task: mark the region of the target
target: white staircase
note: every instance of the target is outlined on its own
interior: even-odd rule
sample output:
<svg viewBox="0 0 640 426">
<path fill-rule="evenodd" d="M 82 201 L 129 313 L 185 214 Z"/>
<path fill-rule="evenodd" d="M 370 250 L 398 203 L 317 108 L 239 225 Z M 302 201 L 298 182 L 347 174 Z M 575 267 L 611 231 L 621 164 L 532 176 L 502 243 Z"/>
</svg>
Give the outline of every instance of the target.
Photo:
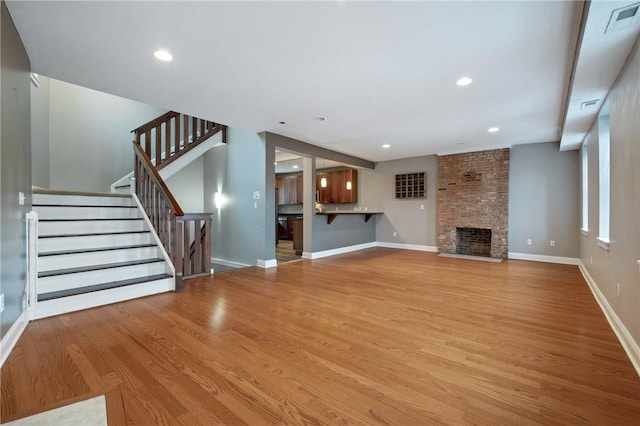
<svg viewBox="0 0 640 426">
<path fill-rule="evenodd" d="M 174 290 L 174 280 L 172 266 L 166 260 L 142 213 L 134 202 L 131 194 L 100 194 L 34 189 L 32 209 L 38 213 L 36 299 L 33 303 L 31 319 L 40 318 L 163 292 Z"/>
</svg>

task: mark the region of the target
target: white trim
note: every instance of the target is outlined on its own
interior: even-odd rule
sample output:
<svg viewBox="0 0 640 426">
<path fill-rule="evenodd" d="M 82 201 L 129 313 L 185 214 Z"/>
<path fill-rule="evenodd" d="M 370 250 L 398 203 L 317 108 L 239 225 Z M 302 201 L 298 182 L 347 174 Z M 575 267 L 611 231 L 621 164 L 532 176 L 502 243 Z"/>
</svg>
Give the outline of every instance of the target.
<svg viewBox="0 0 640 426">
<path fill-rule="evenodd" d="M 508 259 L 522 260 L 543 262 L 573 265 L 578 265 L 581 259 L 575 258 L 554 256 L 519 253 L 508 252 Z"/>
<path fill-rule="evenodd" d="M 377 247 L 400 249 L 412 250 L 430 252 L 438 252 L 439 248 L 435 246 L 431 246 L 410 244 L 406 244 L 387 242 L 379 242 L 379 241 L 375 243 Z"/>
<path fill-rule="evenodd" d="M 132 189 L 133 187 L 132 182 L 135 178 L 134 177 L 134 172 L 132 171 L 115 182 L 111 184 L 110 188 L 111 192 L 117 192 L 117 187 L 125 187 L 124 183 L 127 182 Z M 133 190 L 130 192 L 134 192 Z"/>
<path fill-rule="evenodd" d="M 2 366 L 15 346 L 21 335 L 24 331 L 29 321 L 28 315 L 26 311 L 23 311 L 12 325 L 0 342 L 0 367 Z"/>
<path fill-rule="evenodd" d="M 627 329 L 610 305 L 605 297 L 602 293 L 581 260 L 578 265 L 582 274 L 586 281 L 596 300 L 626 353 L 639 376 L 640 376 L 640 348 Z"/>
<path fill-rule="evenodd" d="M 581 232 L 583 236 L 588 237 L 589 235 L 589 230 L 585 228 L 581 228 Z"/>
<path fill-rule="evenodd" d="M 257 260 L 257 264 L 256 266 L 263 268 L 270 268 L 277 267 L 277 261 L 276 259 L 272 259 L 268 260 L 259 259 Z"/>
<path fill-rule="evenodd" d="M 138 208 L 139 213 L 141 214 L 145 222 L 155 241 L 157 246 L 160 250 L 165 260 L 165 265 L 167 265 L 171 271 L 173 284 L 173 289 L 175 292 L 175 279 L 176 275 L 175 268 L 169 255 L 166 251 L 163 245 L 143 207 L 140 201 L 135 193 L 132 193 L 131 196 Z"/>
<path fill-rule="evenodd" d="M 610 247 L 610 240 L 604 238 L 598 237 L 596 239 L 597 246 L 606 251 L 609 251 Z"/>
<path fill-rule="evenodd" d="M 26 286 L 27 304 L 27 309 L 31 309 L 34 308 L 37 302 L 37 286 L 38 254 L 38 213 L 35 211 L 28 211 L 26 215 L 27 243 L 27 282 Z"/>
<path fill-rule="evenodd" d="M 253 265 L 237 262 L 227 260 L 218 258 L 211 258 L 211 262 L 214 263 L 220 264 L 226 266 L 238 268 L 241 268 L 253 266 Z"/>
<path fill-rule="evenodd" d="M 315 252 L 304 252 L 303 255 L 304 258 L 313 259 L 317 259 L 361 250 L 376 247 L 377 242 L 369 242 L 371 243 L 366 243 L 355 245 L 321 251 Z"/>
</svg>

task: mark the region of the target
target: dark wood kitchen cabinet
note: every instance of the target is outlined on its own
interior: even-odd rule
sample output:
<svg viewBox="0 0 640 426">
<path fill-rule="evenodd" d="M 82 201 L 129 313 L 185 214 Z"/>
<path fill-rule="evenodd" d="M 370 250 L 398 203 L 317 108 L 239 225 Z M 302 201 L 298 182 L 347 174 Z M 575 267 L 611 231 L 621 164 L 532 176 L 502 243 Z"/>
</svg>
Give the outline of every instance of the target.
<svg viewBox="0 0 640 426">
<path fill-rule="evenodd" d="M 303 175 L 299 173 L 297 174 L 281 175 L 276 176 L 276 188 L 278 188 L 278 204 L 280 205 L 303 204 Z"/>
<path fill-rule="evenodd" d="M 357 170 L 353 169 L 335 169 L 331 170 L 325 170 L 319 171 L 316 175 L 316 187 L 319 203 L 357 203 L 357 190 L 358 186 L 357 177 Z M 322 186 L 323 177 L 326 181 L 326 186 Z"/>
</svg>

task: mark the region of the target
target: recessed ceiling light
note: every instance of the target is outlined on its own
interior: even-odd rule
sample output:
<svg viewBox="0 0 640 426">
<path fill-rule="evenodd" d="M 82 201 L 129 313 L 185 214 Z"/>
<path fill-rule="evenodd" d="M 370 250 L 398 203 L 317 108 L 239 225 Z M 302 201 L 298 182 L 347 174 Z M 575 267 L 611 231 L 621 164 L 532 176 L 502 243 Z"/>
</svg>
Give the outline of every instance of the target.
<svg viewBox="0 0 640 426">
<path fill-rule="evenodd" d="M 492 127 L 488 129 L 488 132 L 494 133 L 499 131 L 500 129 L 497 127 Z"/>
<path fill-rule="evenodd" d="M 322 122 L 327 120 L 327 118 L 322 116 L 319 116 L 315 118 L 316 121 L 320 121 Z"/>
<path fill-rule="evenodd" d="M 293 165 L 294 170 L 295 169 L 298 169 L 300 167 L 297 165 Z"/>
<path fill-rule="evenodd" d="M 279 121 L 279 124 L 283 125 L 287 123 L 284 121 Z"/>
<path fill-rule="evenodd" d="M 464 86 L 469 85 L 472 81 L 472 79 L 468 77 L 463 77 L 456 81 L 456 84 L 459 86 Z"/>
<path fill-rule="evenodd" d="M 386 149 L 390 148 L 390 144 L 384 144 L 383 143 L 382 148 Z"/>
<path fill-rule="evenodd" d="M 154 52 L 154 56 L 159 60 L 167 62 L 172 61 L 173 57 L 172 56 L 168 51 L 164 50 L 158 50 Z"/>
</svg>

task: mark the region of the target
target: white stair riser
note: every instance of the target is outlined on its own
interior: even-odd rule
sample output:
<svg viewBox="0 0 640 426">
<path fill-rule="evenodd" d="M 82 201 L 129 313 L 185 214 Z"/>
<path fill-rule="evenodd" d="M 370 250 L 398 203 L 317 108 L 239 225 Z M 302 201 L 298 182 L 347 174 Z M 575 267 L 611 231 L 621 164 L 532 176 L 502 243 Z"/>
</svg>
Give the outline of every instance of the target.
<svg viewBox="0 0 640 426">
<path fill-rule="evenodd" d="M 38 238 L 38 253 L 44 253 L 58 251 L 81 250 L 81 249 L 104 248 L 147 244 L 151 244 L 151 234 L 147 232 L 143 233 L 124 234 L 104 235 L 97 235 L 69 237 Z"/>
<path fill-rule="evenodd" d="M 33 320 L 104 305 L 170 291 L 173 291 L 173 278 L 162 279 L 134 285 L 72 296 L 37 303 L 35 308 L 30 313 L 30 319 Z"/>
<path fill-rule="evenodd" d="M 79 288 L 92 285 L 136 278 L 166 273 L 164 262 L 155 262 L 155 263 L 100 270 L 78 273 L 61 275 L 37 279 L 37 294 L 41 294 L 56 291 Z"/>
<path fill-rule="evenodd" d="M 98 196 L 65 195 L 54 194 L 33 194 L 33 204 L 62 205 L 97 205 L 101 206 L 126 205 L 133 205 L 131 197 L 120 197 Z"/>
<path fill-rule="evenodd" d="M 71 254 L 38 257 L 37 268 L 37 272 L 50 271 L 77 267 L 81 267 L 129 261 L 159 258 L 160 255 L 158 247 L 149 247 L 125 249 L 111 250 L 95 252 Z"/>
<path fill-rule="evenodd" d="M 145 230 L 144 220 L 136 219 L 134 220 L 104 220 L 96 221 L 92 220 L 70 221 L 56 221 L 52 222 L 44 221 L 39 221 L 38 228 L 38 236 L 63 235 L 83 234 L 92 233 L 117 232 L 133 232 Z"/>
<path fill-rule="evenodd" d="M 33 208 L 38 214 L 40 220 L 45 219 L 88 219 L 117 218 L 134 218 L 138 217 L 138 212 L 136 208 L 118 207 L 106 207 L 102 206 L 90 207 L 51 206 L 34 206 Z"/>
</svg>

